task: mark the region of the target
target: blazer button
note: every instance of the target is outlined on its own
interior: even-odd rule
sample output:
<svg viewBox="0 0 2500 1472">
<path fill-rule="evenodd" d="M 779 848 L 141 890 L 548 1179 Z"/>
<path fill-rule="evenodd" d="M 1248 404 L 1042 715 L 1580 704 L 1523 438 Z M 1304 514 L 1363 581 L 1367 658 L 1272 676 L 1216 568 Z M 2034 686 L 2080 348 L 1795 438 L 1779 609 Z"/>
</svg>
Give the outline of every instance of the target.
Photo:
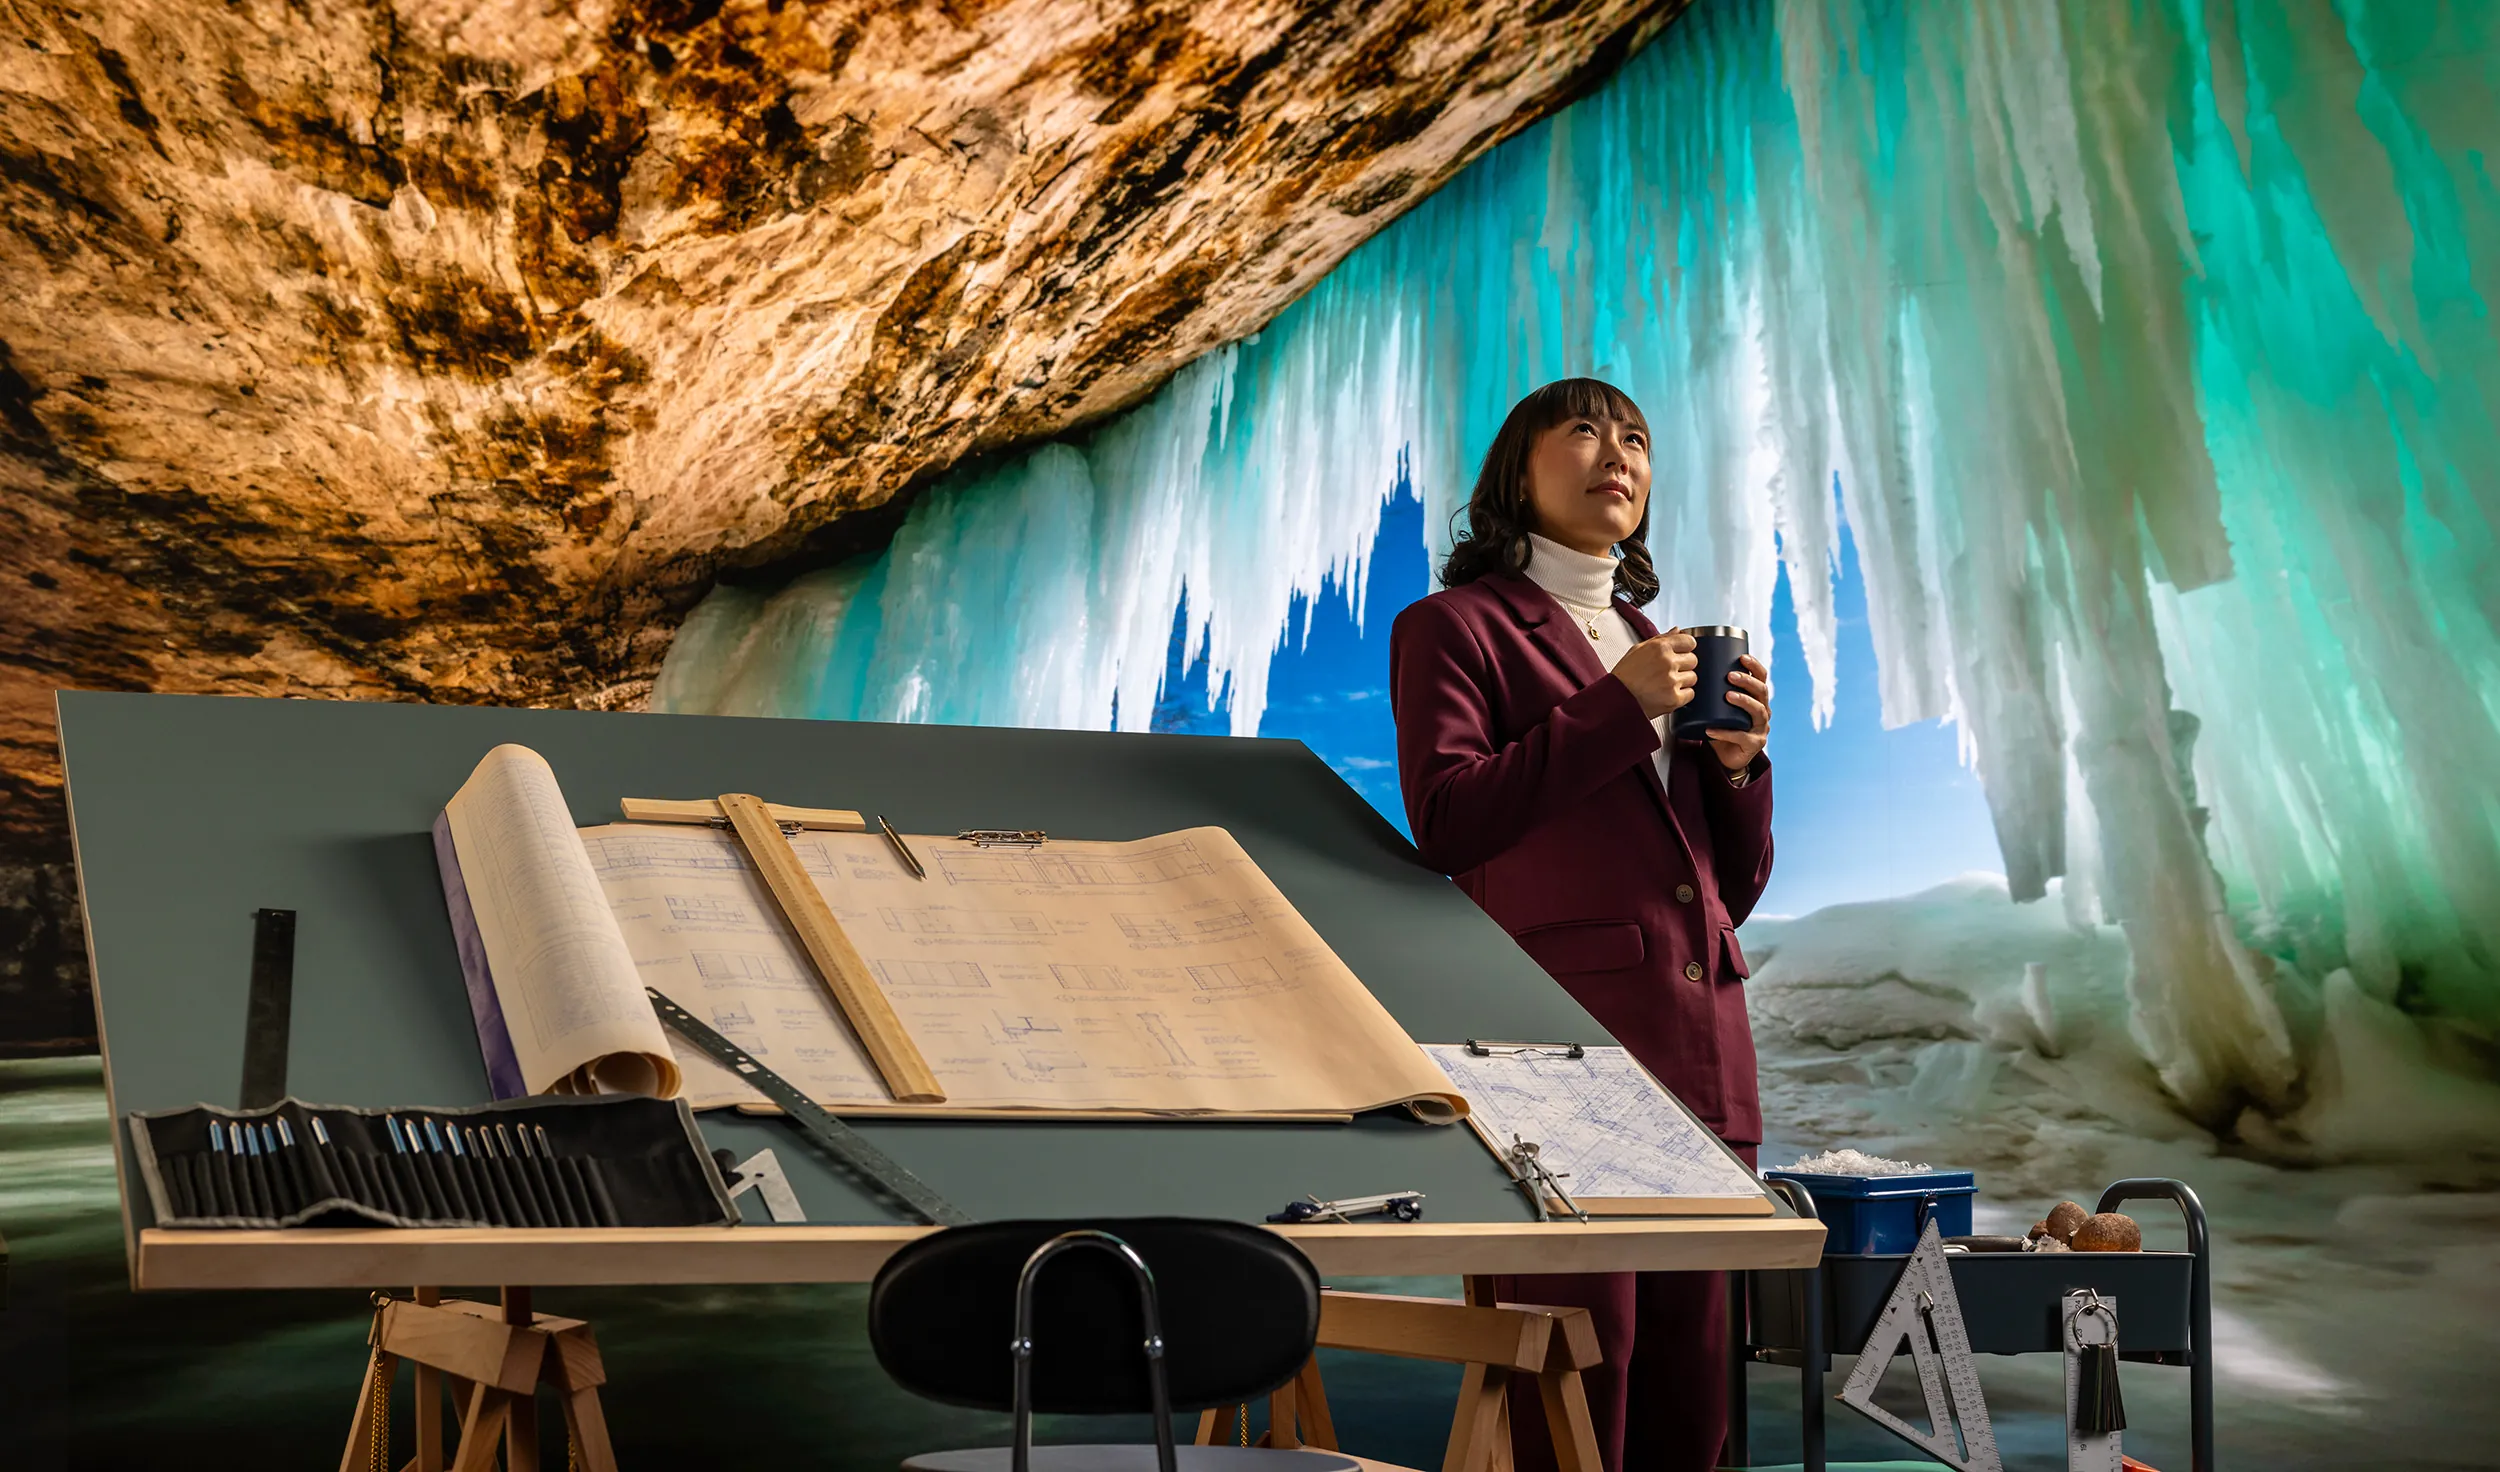
<svg viewBox="0 0 2500 1472">
<path fill-rule="evenodd" d="M 1695 890 L 1690 884 L 1679 884 L 1675 890 L 1675 898 L 1682 903 L 1691 903 L 1695 897 Z"/>
<path fill-rule="evenodd" d="M 1688 980 L 1697 981 L 1701 980 L 1704 974 L 1704 969 L 1700 962 L 1687 962 L 1683 972 Z"/>
</svg>

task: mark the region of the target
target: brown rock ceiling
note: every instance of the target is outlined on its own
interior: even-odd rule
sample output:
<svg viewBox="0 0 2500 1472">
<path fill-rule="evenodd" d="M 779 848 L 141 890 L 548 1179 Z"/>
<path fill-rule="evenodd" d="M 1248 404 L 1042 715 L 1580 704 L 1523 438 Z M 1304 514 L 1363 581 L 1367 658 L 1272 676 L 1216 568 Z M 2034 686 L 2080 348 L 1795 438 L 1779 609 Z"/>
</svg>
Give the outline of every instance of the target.
<svg viewBox="0 0 2500 1472">
<path fill-rule="evenodd" d="M 60 686 L 526 703 L 634 704 L 681 617 L 721 568 L 827 555 L 882 539 L 907 493 L 966 456 L 1061 432 L 1137 400 L 1187 359 L 1257 328 L 1369 234 L 1487 147 L 1585 89 L 1669 20 L 1682 0 L 1108 3 L 978 0 L 892 5 L 706 0 L 101 0 L 88 7 L 0 0 L 0 928 L 0 1037 L 85 1031 L 49 695 Z"/>
</svg>

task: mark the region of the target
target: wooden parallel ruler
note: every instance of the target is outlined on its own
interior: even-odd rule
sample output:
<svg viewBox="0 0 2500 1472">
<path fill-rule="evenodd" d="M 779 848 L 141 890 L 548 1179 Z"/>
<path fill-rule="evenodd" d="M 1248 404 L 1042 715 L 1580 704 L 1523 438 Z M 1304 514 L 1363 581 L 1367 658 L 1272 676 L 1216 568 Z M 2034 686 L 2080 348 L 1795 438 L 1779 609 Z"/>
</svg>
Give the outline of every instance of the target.
<svg viewBox="0 0 2500 1472">
<path fill-rule="evenodd" d="M 861 1041 L 895 1101 L 908 1104 L 944 1103 L 944 1090 L 856 947 L 852 944 L 792 848 L 768 805 L 752 794 L 720 794 L 717 803 L 810 956 L 832 998 Z"/>
</svg>

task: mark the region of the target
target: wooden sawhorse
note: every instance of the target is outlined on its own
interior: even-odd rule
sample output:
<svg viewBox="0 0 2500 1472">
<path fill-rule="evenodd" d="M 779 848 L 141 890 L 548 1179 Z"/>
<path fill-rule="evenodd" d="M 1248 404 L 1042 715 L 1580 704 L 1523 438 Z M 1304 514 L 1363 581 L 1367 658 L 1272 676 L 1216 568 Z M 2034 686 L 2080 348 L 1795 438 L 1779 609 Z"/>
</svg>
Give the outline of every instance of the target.
<svg viewBox="0 0 2500 1472">
<path fill-rule="evenodd" d="M 1462 1364 L 1465 1371 L 1441 1472 L 1509 1472 L 1512 1462 L 1508 1392 L 1516 1376 L 1530 1376 L 1540 1389 L 1561 1472 L 1600 1472 L 1601 1466 L 1582 1374 L 1601 1360 L 1594 1324 L 1585 1309 L 1492 1302 L 1492 1279 L 1470 1276 L 1464 1300 L 1323 1291 L 1319 1347 Z M 1315 1357 L 1288 1384 L 1269 1396 L 1269 1429 L 1259 1445 L 1340 1450 Z M 1202 1445 L 1215 1442 L 1240 1408 L 1219 1408 L 1202 1413 L 1195 1441 Z"/>
<path fill-rule="evenodd" d="M 577 1472 L 617 1472 L 597 1389 L 606 1378 L 594 1336 L 586 1322 L 531 1313 L 527 1288 L 505 1287 L 499 1304 L 442 1300 L 437 1289 L 418 1288 L 412 1301 L 378 1296 L 372 1337 L 373 1353 L 339 1472 L 393 1472 L 389 1455 L 389 1387 L 402 1358 L 415 1364 L 416 1449 L 403 1472 L 493 1472 L 498 1442 L 504 1444 L 506 1472 L 540 1472 L 536 1390 L 548 1384 L 561 1396 L 567 1432 Z M 461 1422 L 457 1443 L 446 1449 L 441 1396 L 447 1390 Z"/>
</svg>

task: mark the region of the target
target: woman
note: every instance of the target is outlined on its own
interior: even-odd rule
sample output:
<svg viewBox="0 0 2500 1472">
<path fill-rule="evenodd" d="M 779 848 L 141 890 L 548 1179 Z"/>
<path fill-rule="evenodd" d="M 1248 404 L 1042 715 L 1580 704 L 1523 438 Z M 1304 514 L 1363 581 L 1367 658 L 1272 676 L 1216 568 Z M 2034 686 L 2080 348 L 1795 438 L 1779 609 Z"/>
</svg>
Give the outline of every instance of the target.
<svg viewBox="0 0 2500 1472">
<path fill-rule="evenodd" d="M 1467 510 L 1468 530 L 1442 570 L 1443 590 L 1405 609 L 1392 630 L 1391 679 L 1403 792 L 1415 842 L 1655 1076 L 1751 1164 L 1761 1135 L 1754 1055 L 1741 982 L 1747 971 L 1734 934 L 1765 886 L 1772 860 L 1766 669 L 1748 656 L 1728 678 L 1730 704 L 1752 716 L 1750 731 L 1709 731 L 1707 743 L 1670 744 L 1666 717 L 1692 699 L 1696 664 L 1690 635 L 1659 632 L 1639 610 L 1659 589 L 1645 539 L 1651 474 L 1646 419 L 1622 392 L 1592 379 L 1567 379 L 1534 391 L 1510 412 L 1487 454 Z M 1724 1275 L 1715 1273 L 1510 1276 L 1496 1281 L 1502 1300 L 1584 1306 L 1593 1313 L 1605 1360 L 1586 1384 L 1607 1472 L 1695 1472 L 1715 1466 L 1726 1424 Z M 1538 1395 L 1512 1398 L 1515 1451 L 1522 1472 L 1555 1465 Z"/>
</svg>

